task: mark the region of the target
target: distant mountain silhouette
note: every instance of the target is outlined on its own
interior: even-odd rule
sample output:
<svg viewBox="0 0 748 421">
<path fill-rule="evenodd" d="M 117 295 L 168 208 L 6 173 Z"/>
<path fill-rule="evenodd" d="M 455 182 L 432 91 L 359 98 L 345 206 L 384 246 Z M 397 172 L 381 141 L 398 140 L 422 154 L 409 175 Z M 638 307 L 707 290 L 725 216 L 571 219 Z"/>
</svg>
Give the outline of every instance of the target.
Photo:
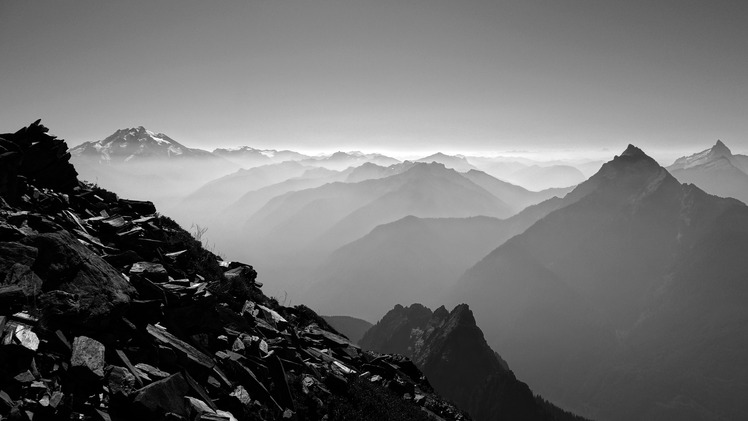
<svg viewBox="0 0 748 421">
<path fill-rule="evenodd" d="M 536 204 L 553 197 L 562 197 L 573 189 L 573 187 L 557 188 L 552 188 L 539 191 L 531 191 L 519 186 L 503 181 L 491 176 L 484 172 L 476 170 L 470 170 L 464 174 L 465 177 L 487 190 L 497 197 L 502 199 L 506 203 L 516 212 L 520 211 L 531 205 Z"/>
<path fill-rule="evenodd" d="M 346 177 L 344 181 L 349 183 L 353 183 L 366 180 L 382 178 L 401 173 L 411 168 L 416 163 L 409 161 L 404 161 L 406 162 L 384 166 L 378 165 L 371 162 L 367 162 L 357 167 L 351 169 L 350 173 Z"/>
<path fill-rule="evenodd" d="M 526 188 L 530 190 L 537 191 L 552 188 L 563 188 L 577 185 L 586 179 L 583 173 L 578 169 L 569 165 L 554 165 L 546 166 L 532 165 L 528 167 L 520 169 L 504 177 L 506 181 Z"/>
<path fill-rule="evenodd" d="M 245 229 L 258 239 L 264 237 L 271 241 L 304 246 L 314 241 L 315 248 L 324 247 L 332 250 L 365 234 L 378 225 L 396 220 L 408 215 L 436 217 L 486 215 L 505 216 L 511 215 L 511 210 L 499 199 L 454 171 L 439 164 L 418 164 L 404 172 L 385 178 L 366 180 L 356 183 L 331 183 L 317 188 L 293 192 L 273 199 L 247 221 Z"/>
<path fill-rule="evenodd" d="M 316 157 L 310 157 L 300 161 L 304 164 L 310 166 L 320 166 L 336 170 L 343 170 L 349 167 L 356 167 L 367 163 L 371 163 L 382 166 L 388 166 L 400 163 L 400 161 L 396 159 L 380 154 L 374 153 L 368 154 L 356 151 L 350 152 L 342 152 L 338 151 L 328 156 Z"/>
<path fill-rule="evenodd" d="M 495 157 L 473 156 L 469 156 L 465 158 L 472 164 L 480 170 L 502 180 L 506 180 L 506 177 L 519 170 L 528 167 L 530 164 L 513 159 L 509 157 Z"/>
<path fill-rule="evenodd" d="M 242 169 L 230 174 L 206 183 L 186 197 L 172 212 L 175 218 L 180 222 L 188 226 L 194 222 L 203 224 L 211 220 L 210 216 L 215 215 L 245 194 L 304 174 L 310 167 L 305 166 L 296 161 L 287 161 L 280 163 L 267 165 L 246 169 Z"/>
<path fill-rule="evenodd" d="M 748 404 L 742 397 L 748 394 L 748 326 L 738 320 L 748 319 L 748 288 L 745 284 L 748 262 L 742 255 L 748 247 L 748 207 L 737 200 L 714 197 L 691 185 L 683 185 L 637 147 L 629 146 L 624 153 L 603 165 L 600 171 L 565 197 L 562 205 L 519 235 L 505 242 L 464 274 L 452 295 L 455 302 L 469 302 L 485 329 L 489 343 L 501 350 L 517 374 L 542 394 L 583 415 L 612 420 L 649 419 L 737 419 L 748 412 Z"/>
<path fill-rule="evenodd" d="M 151 200 L 163 208 L 170 208 L 180 199 L 208 180 L 225 175 L 237 169 L 236 165 L 207 151 L 186 147 L 163 133 L 155 133 L 141 126 L 134 128 L 119 129 L 105 139 L 93 142 L 86 142 L 71 149 L 72 161 L 83 179 L 117 191 L 131 198 Z"/>
<path fill-rule="evenodd" d="M 334 252 L 318 269 L 311 272 L 308 283 L 308 292 L 303 295 L 308 303 L 323 311 L 374 319 L 397 303 L 418 301 L 435 306 L 445 299 L 444 293 L 454 287 L 459 276 L 492 250 L 508 239 L 520 233 L 560 205 L 561 199 L 556 198 L 532 207 L 506 220 L 488 217 L 452 218 L 420 218 L 409 216 L 388 224 L 380 225 L 361 238 L 343 246 Z"/>
<path fill-rule="evenodd" d="M 248 168 L 288 161 L 297 161 L 309 158 L 309 156 L 297 152 L 286 150 L 262 149 L 258 149 L 246 146 L 231 148 L 218 148 L 213 151 L 214 155 L 220 156 L 244 168 Z"/>
<path fill-rule="evenodd" d="M 331 183 L 315 188 L 291 192 L 276 197 L 248 218 L 241 231 L 236 232 L 234 242 L 225 247 L 241 250 L 244 259 L 252 258 L 273 267 L 260 267 L 266 275 L 280 286 L 296 276 L 307 276 L 311 267 L 317 266 L 334 250 L 365 235 L 378 225 L 395 221 L 409 215 L 424 217 L 465 217 L 483 215 L 505 217 L 512 214 L 511 208 L 498 198 L 458 173 L 439 164 L 417 163 L 404 172 L 387 177 L 352 183 Z M 300 273 L 288 273 L 297 265 Z"/>
<path fill-rule="evenodd" d="M 470 163 L 465 157 L 456 155 L 449 155 L 439 152 L 417 160 L 415 162 L 430 163 L 434 162 L 442 164 L 446 167 L 462 173 L 472 170 L 478 169 Z"/>
<path fill-rule="evenodd" d="M 477 421 L 502 420 L 534 421 L 551 420 L 583 420 L 552 406 L 537 398 L 526 384 L 518 380 L 501 357 L 489 347 L 468 306 L 464 304 L 458 305 L 450 313 L 443 305 L 433 312 L 420 304 L 414 304 L 408 307 L 397 305 L 366 333 L 359 343 L 363 348 L 379 352 L 392 352 L 407 356 L 422 370 L 435 390 L 465 410 Z"/>
<path fill-rule="evenodd" d="M 349 338 L 352 343 L 357 343 L 363 336 L 373 325 L 373 324 L 365 320 L 347 316 L 323 316 L 321 317 L 337 331 Z"/>
<path fill-rule="evenodd" d="M 748 156 L 742 155 L 734 155 L 724 143 L 718 140 L 715 145 L 711 148 L 695 154 L 677 159 L 671 166 L 667 167 L 668 171 L 681 182 L 694 184 L 709 193 L 723 197 L 732 197 L 748 203 Z"/>
</svg>

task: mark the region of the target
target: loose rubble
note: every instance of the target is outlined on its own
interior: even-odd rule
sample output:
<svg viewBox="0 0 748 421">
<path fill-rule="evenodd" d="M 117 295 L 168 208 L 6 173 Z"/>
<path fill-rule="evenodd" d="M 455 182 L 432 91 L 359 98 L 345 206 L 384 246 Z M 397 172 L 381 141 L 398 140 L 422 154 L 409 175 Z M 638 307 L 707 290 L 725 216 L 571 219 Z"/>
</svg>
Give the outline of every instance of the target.
<svg viewBox="0 0 748 421">
<path fill-rule="evenodd" d="M 251 265 L 221 261 L 172 221 L 156 213 L 153 203 L 119 199 L 115 194 L 78 181 L 64 142 L 46 134 L 47 129 L 38 122 L 14 134 L 0 134 L 0 420 L 127 420 L 137 418 L 152 420 L 219 420 L 328 419 L 375 418 L 464 420 L 468 417 L 435 394 L 423 374 L 407 358 L 364 351 L 340 335 L 311 310 L 303 306 L 285 307 L 264 295 Z"/>
</svg>

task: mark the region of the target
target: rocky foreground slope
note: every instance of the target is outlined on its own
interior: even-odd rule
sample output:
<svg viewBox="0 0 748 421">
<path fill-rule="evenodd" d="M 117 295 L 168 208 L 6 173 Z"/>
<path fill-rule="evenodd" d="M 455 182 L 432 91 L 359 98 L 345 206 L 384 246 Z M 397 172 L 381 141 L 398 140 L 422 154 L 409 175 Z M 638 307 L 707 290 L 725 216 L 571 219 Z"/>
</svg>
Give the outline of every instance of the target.
<svg viewBox="0 0 748 421">
<path fill-rule="evenodd" d="M 120 199 L 113 193 L 78 182 L 65 142 L 46 134 L 47 129 L 37 122 L 15 133 L 0 136 L 0 419 L 25 420 L 67 419 L 86 420 L 167 419 L 171 420 L 366 419 L 468 419 L 461 412 L 435 394 L 422 373 L 406 358 L 363 351 L 340 335 L 305 306 L 285 307 L 264 295 L 252 266 L 219 260 L 170 219 L 160 216 L 151 203 Z"/>
</svg>

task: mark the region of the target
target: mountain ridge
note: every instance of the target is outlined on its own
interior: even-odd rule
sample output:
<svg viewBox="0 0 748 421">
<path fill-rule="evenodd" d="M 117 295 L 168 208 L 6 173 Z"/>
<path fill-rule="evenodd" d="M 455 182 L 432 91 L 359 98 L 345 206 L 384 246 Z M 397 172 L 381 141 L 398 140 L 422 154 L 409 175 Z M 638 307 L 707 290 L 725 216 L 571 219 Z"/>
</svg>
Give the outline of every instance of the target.
<svg viewBox="0 0 748 421">
<path fill-rule="evenodd" d="M 732 250 L 748 241 L 748 207 L 736 200 L 712 196 L 692 185 L 683 185 L 638 148 L 632 147 L 602 166 L 600 171 L 561 200 L 565 203 L 522 233 L 500 246 L 464 274 L 453 292 L 454 301 L 469 302 L 479 320 L 495 322 L 486 329 L 489 342 L 501 349 L 514 368 L 534 389 L 580 414 L 605 419 L 677 418 L 683 402 L 697 403 L 713 415 L 730 406 L 733 416 L 742 410 L 707 392 L 693 376 L 707 376 L 706 366 L 728 376 L 724 367 L 713 362 L 729 354 L 718 348 L 702 354 L 691 350 L 710 335 L 706 330 L 696 334 L 683 323 L 703 327 L 706 322 L 698 314 L 712 314 L 710 322 L 734 333 L 734 338 L 719 341 L 740 348 L 744 330 L 730 322 L 735 315 L 746 313 L 734 300 L 746 293 L 737 278 L 748 269 Z M 659 376 L 641 373 L 638 378 L 622 367 L 658 369 Z M 721 393 L 734 396 L 743 386 L 735 383 L 720 387 Z M 688 385 L 689 394 L 672 396 L 674 384 Z M 679 355 L 663 337 L 688 349 Z M 555 343 L 553 351 L 542 349 L 542 343 Z M 576 387 L 559 384 L 557 378 L 565 378 Z M 645 380 L 652 390 L 644 393 Z M 657 358 L 668 361 L 657 366 Z M 734 365 L 743 364 L 733 356 Z M 736 313 L 728 317 L 727 308 Z"/>
</svg>

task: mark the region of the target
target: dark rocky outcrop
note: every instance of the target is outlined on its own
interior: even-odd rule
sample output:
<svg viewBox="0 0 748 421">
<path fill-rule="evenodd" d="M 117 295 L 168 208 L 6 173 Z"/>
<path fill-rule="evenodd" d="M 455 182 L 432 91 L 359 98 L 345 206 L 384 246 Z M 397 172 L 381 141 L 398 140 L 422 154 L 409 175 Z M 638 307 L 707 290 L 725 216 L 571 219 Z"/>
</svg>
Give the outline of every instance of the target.
<svg viewBox="0 0 748 421">
<path fill-rule="evenodd" d="M 0 419 L 34 420 L 259 420 L 282 419 L 310 420 L 383 419 L 468 419 L 462 412 L 436 395 L 422 374 L 404 357 L 366 352 L 336 333 L 325 321 L 305 306 L 285 307 L 264 295 L 251 265 L 222 261 L 171 220 L 156 214 L 152 203 L 122 200 L 111 192 L 79 182 L 67 160 L 64 143 L 46 135 L 47 129 L 37 123 L 12 135 L 2 135 L 0 159 L 16 164 L 0 167 Z"/>
<path fill-rule="evenodd" d="M 19 186 L 26 178 L 38 187 L 51 188 L 63 192 L 68 192 L 78 185 L 77 174 L 74 167 L 68 161 L 70 157 L 66 143 L 62 140 L 47 134 L 48 130 L 38 120 L 29 126 L 14 133 L 0 134 L 0 194 L 11 199 L 17 196 Z"/>
<path fill-rule="evenodd" d="M 420 304 L 414 304 L 408 307 L 398 305 L 365 334 L 360 343 L 363 348 L 379 352 L 399 353 L 410 358 L 427 377 L 435 390 L 464 409 L 476 420 L 583 420 L 581 418 L 565 412 L 535 396 L 528 386 L 516 378 L 503 359 L 489 347 L 467 304 L 458 305 L 450 312 L 442 306 L 433 312 Z"/>
</svg>

